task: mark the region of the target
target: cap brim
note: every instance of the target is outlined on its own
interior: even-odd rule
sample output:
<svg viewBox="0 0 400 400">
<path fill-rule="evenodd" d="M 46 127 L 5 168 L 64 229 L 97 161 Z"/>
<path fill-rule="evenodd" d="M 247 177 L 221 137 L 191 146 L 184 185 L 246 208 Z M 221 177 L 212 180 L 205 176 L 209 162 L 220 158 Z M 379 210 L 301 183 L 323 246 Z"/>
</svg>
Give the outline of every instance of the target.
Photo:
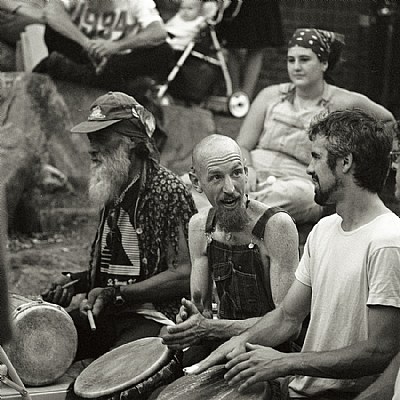
<svg viewBox="0 0 400 400">
<path fill-rule="evenodd" d="M 72 133 L 88 133 L 98 131 L 103 129 L 111 125 L 121 121 L 120 119 L 116 120 L 96 121 L 85 121 L 73 127 L 71 130 Z"/>
</svg>

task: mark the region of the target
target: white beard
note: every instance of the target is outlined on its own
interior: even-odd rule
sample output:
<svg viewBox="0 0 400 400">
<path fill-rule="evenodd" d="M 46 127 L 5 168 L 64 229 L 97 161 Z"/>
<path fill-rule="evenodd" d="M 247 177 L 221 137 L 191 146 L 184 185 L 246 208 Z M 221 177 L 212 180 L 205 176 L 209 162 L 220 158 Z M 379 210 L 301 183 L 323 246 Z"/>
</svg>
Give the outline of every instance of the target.
<svg viewBox="0 0 400 400">
<path fill-rule="evenodd" d="M 116 150 L 111 153 L 102 154 L 98 154 L 97 157 L 99 163 L 92 163 L 91 168 L 91 173 L 89 183 L 89 199 L 94 205 L 100 209 L 104 207 L 107 204 L 117 199 L 120 194 L 122 187 L 127 183 L 129 176 L 130 160 L 125 145 L 121 144 Z"/>
</svg>

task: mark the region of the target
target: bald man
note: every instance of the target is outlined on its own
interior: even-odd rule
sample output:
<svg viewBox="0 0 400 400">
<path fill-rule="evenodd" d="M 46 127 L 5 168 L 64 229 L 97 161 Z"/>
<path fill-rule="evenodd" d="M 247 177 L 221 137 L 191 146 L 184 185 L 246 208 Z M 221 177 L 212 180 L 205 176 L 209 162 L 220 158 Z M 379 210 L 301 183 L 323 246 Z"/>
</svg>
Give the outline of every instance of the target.
<svg viewBox="0 0 400 400">
<path fill-rule="evenodd" d="M 206 342 L 218 343 L 242 332 L 257 322 L 258 318 L 272 310 L 282 301 L 294 279 L 294 272 L 298 262 L 298 237 L 295 225 L 291 217 L 282 209 L 275 207 L 271 208 L 260 202 L 248 199 L 245 189 L 247 182 L 247 169 L 238 144 L 230 137 L 219 135 L 211 135 L 200 142 L 193 150 L 191 180 L 193 186 L 198 193 L 204 192 L 212 206 L 212 209 L 204 209 L 192 217 L 189 224 L 189 246 L 192 264 L 191 281 L 191 300 L 183 299 L 176 326 L 167 328 L 168 333 L 163 335 L 164 342 L 172 349 L 176 350 Z M 212 319 L 213 283 L 218 293 L 218 319 Z"/>
</svg>

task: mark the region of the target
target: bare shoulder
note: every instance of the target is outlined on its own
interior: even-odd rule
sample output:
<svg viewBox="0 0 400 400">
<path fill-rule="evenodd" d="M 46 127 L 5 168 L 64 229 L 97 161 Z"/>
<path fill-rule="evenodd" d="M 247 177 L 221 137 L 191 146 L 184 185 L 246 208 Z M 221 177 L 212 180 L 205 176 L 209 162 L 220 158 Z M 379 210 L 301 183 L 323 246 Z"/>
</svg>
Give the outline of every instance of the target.
<svg viewBox="0 0 400 400">
<path fill-rule="evenodd" d="M 331 111 L 342 109 L 351 109 L 358 108 L 366 112 L 370 113 L 376 117 L 384 121 L 390 121 L 394 120 L 393 114 L 383 106 L 375 102 L 363 94 L 337 87 L 334 87 L 335 89 L 332 99 L 333 110 Z"/>
<path fill-rule="evenodd" d="M 266 224 L 265 231 L 267 235 L 265 236 L 276 235 L 297 235 L 297 229 L 293 219 L 288 213 L 281 211 L 283 212 L 278 212 L 273 215 L 269 219 Z"/>
</svg>

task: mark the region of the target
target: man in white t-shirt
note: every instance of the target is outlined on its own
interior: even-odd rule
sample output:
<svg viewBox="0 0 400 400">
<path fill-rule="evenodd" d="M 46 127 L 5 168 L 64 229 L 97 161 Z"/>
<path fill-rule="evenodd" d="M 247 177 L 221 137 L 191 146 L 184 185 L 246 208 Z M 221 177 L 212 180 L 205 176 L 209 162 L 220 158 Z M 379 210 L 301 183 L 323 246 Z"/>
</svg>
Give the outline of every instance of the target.
<svg viewBox="0 0 400 400">
<path fill-rule="evenodd" d="M 106 87 L 113 90 L 126 90 L 127 82 L 140 76 L 153 76 L 166 77 L 170 67 L 172 51 L 166 41 L 167 35 L 164 25 L 153 0 L 53 0 L 48 2 L 45 8 L 46 30 L 45 39 L 50 55 L 35 68 L 35 72 L 47 73 L 54 78 L 78 82 L 96 86 Z"/>
<path fill-rule="evenodd" d="M 288 389 L 288 398 L 352 399 L 366 388 L 385 368 L 400 348 L 400 219 L 386 207 L 378 195 L 384 184 L 390 163 L 390 153 L 392 146 L 392 135 L 379 121 L 360 110 L 344 110 L 331 113 L 310 127 L 309 136 L 312 142 L 312 160 L 306 170 L 315 184 L 315 200 L 320 205 L 335 204 L 337 213 L 322 219 L 314 228 L 307 239 L 302 259 L 296 272 L 296 280 L 278 308 L 265 316 L 251 328 L 221 346 L 204 361 L 192 368 L 193 373 L 199 373 L 210 366 L 227 358 L 225 379 L 231 384 L 238 384 L 241 391 L 258 382 L 273 381 L 277 378 L 292 376 Z M 272 349 L 292 336 L 310 312 L 310 322 L 301 353 L 285 354 Z"/>
<path fill-rule="evenodd" d="M 356 400 L 400 400 L 400 352 L 393 359 L 389 365 L 378 379 L 356 398 Z M 394 149 L 391 153 L 391 158 L 392 166 L 396 172 L 395 196 L 400 202 L 400 170 L 399 166 L 400 158 L 400 133 L 398 129 L 396 129 L 397 138 L 396 139 L 393 147 Z"/>
</svg>

